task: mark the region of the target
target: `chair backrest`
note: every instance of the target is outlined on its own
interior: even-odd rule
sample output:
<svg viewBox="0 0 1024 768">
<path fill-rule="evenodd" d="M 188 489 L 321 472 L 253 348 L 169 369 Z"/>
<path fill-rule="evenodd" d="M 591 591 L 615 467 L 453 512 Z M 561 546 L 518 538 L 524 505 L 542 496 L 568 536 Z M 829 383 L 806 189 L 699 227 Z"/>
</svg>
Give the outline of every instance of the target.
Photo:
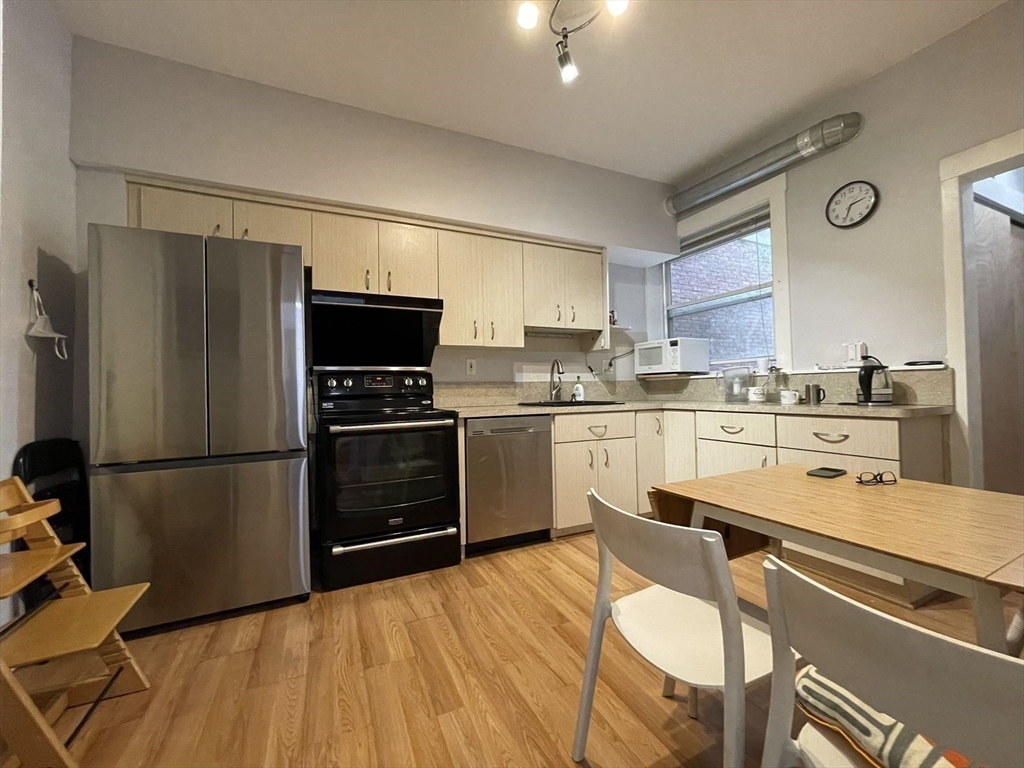
<svg viewBox="0 0 1024 768">
<path fill-rule="evenodd" d="M 736 604 L 735 591 L 722 538 L 718 532 L 685 527 L 651 520 L 623 511 L 609 504 L 592 489 L 587 494 L 599 545 L 606 547 L 620 562 L 651 581 L 678 592 L 702 599 Z"/>
<path fill-rule="evenodd" d="M 772 556 L 764 564 L 773 646 L 791 647 L 824 675 L 878 711 L 886 713 L 945 748 L 956 750 L 977 763 L 1004 766 L 1024 764 L 1024 661 L 970 645 L 909 624 L 847 598 L 803 576 Z M 774 683 L 786 684 L 786 680 L 773 680 L 773 710 L 776 704 Z"/>
</svg>

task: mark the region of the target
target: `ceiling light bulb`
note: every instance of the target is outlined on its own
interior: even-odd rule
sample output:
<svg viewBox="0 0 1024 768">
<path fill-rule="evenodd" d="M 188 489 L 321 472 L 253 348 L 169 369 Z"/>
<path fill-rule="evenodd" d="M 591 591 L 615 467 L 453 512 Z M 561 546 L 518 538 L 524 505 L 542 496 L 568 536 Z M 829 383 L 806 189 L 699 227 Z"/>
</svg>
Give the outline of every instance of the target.
<svg viewBox="0 0 1024 768">
<path fill-rule="evenodd" d="M 620 15 L 627 9 L 630 0 L 606 0 L 606 8 L 611 15 L 616 17 Z"/>
<path fill-rule="evenodd" d="M 579 73 L 568 48 L 567 40 L 563 40 L 556 43 L 557 59 L 560 71 L 562 82 L 566 84 L 570 83 L 578 77 Z"/>
<path fill-rule="evenodd" d="M 535 28 L 538 22 L 539 16 L 539 11 L 536 5 L 532 2 L 523 2 L 518 8 L 517 22 L 520 27 L 529 30 Z"/>
</svg>

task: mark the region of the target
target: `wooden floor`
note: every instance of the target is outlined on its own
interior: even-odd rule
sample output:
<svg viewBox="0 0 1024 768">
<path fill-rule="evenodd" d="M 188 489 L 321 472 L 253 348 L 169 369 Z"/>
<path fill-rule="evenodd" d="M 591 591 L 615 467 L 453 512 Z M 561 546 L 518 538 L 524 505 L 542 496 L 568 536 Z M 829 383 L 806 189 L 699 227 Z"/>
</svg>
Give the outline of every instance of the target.
<svg viewBox="0 0 1024 768">
<path fill-rule="evenodd" d="M 153 683 L 151 690 L 103 703 L 71 749 L 84 766 L 523 766 L 572 765 L 570 750 L 596 578 L 596 545 L 592 534 L 467 560 L 460 566 L 397 580 L 312 596 L 309 602 L 130 641 L 130 646 Z M 701 693 L 701 721 L 688 719 L 683 685 L 673 701 L 660 697 L 661 677 L 634 654 L 608 623 L 588 752 L 590 766 L 721 766 L 721 699 L 714 692 Z M 763 682 L 748 693 L 747 764 L 759 765 L 769 686 Z M 923 617 L 962 635 L 970 623 L 962 599 Z M 648 585 L 646 581 L 616 564 L 613 599 Z M 739 592 L 756 595 L 757 559 L 736 576 Z M 62 737 L 71 732 L 82 708 L 68 712 L 57 725 Z"/>
</svg>

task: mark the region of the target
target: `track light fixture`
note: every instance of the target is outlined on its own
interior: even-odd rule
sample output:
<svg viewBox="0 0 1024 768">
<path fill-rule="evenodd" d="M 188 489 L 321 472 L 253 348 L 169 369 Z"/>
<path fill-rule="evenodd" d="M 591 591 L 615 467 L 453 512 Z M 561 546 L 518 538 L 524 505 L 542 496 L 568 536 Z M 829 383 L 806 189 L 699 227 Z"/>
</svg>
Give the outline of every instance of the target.
<svg viewBox="0 0 1024 768">
<path fill-rule="evenodd" d="M 549 28 L 552 33 L 561 38 L 556 44 L 557 61 L 562 81 L 566 85 L 578 79 L 579 71 L 569 50 L 568 41 L 569 36 L 585 28 L 598 18 L 604 9 L 613 17 L 619 16 L 628 8 L 629 0 L 607 0 L 596 8 L 586 20 L 571 29 L 566 27 L 556 28 L 554 22 L 555 15 L 561 0 L 555 0 L 549 18 Z M 523 29 L 535 29 L 539 16 L 539 10 L 535 3 L 527 1 L 520 4 L 517 15 L 517 22 Z"/>
</svg>

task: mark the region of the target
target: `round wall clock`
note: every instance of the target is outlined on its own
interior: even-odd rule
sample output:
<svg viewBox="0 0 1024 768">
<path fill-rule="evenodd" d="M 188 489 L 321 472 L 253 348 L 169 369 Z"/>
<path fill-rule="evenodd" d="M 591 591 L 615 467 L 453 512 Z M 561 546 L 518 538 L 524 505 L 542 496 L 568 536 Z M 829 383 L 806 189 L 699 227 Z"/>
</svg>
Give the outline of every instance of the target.
<svg viewBox="0 0 1024 768">
<path fill-rule="evenodd" d="M 877 206 L 879 195 L 877 188 L 868 181 L 853 181 L 837 189 L 830 198 L 826 206 L 825 213 L 827 221 L 834 226 L 840 228 L 849 228 L 857 226 L 865 222 L 872 214 Z"/>
</svg>

